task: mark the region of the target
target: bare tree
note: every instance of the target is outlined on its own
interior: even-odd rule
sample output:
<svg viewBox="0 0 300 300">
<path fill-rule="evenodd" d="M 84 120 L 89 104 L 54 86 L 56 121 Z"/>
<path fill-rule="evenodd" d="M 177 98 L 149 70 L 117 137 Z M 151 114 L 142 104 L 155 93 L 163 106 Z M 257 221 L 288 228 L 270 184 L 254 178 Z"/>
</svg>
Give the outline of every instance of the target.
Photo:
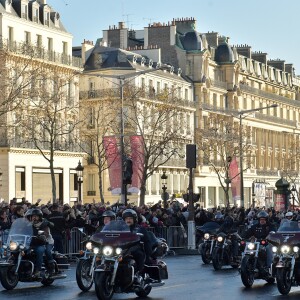
<svg viewBox="0 0 300 300">
<path fill-rule="evenodd" d="M 226 206 L 230 207 L 230 199 L 229 194 L 231 182 L 240 175 L 240 170 L 233 175 L 230 171 L 230 167 L 234 158 L 241 158 L 240 150 L 242 150 L 242 156 L 246 162 L 244 171 L 250 168 L 253 161 L 251 153 L 252 149 L 251 145 L 249 142 L 251 135 L 249 128 L 243 128 L 242 133 L 244 141 L 246 140 L 241 149 L 239 144 L 240 140 L 240 130 L 239 126 L 232 117 L 224 116 L 216 114 L 211 114 L 209 119 L 207 119 L 203 125 L 203 128 L 197 131 L 196 141 L 201 154 L 201 165 L 206 165 L 210 166 L 212 171 L 215 172 L 225 195 Z"/>
<path fill-rule="evenodd" d="M 82 149 L 88 156 L 88 163 L 96 166 L 98 170 L 98 185 L 101 202 L 104 205 L 103 176 L 103 172 L 110 167 L 110 165 L 106 158 L 107 154 L 104 138 L 113 134 L 113 128 L 120 126 L 116 122 L 116 112 L 114 107 L 108 97 L 110 90 L 102 90 L 101 99 L 96 100 L 93 98 L 83 98 L 81 102 L 80 114 L 83 121 L 81 128 L 81 139 L 83 147 Z M 116 158 L 117 153 L 114 153 Z"/>
<path fill-rule="evenodd" d="M 52 197 L 54 203 L 57 199 L 55 173 L 54 170 L 54 159 L 56 151 L 78 151 L 78 131 L 77 126 L 79 122 L 79 113 L 78 104 L 75 100 L 75 95 L 71 85 L 74 78 L 74 72 L 70 70 L 63 75 L 53 66 L 40 66 L 43 70 L 32 78 L 31 91 L 31 99 L 25 102 L 15 110 L 16 127 L 16 131 L 22 132 L 19 142 L 19 145 L 38 149 L 42 156 L 48 161 L 50 170 L 52 187 Z"/>
<path fill-rule="evenodd" d="M 184 146 L 192 141 L 192 137 L 188 138 L 188 134 L 190 129 L 187 123 L 186 115 L 194 111 L 191 104 L 189 108 L 186 101 L 182 101 L 178 95 L 175 89 L 167 89 L 163 90 L 159 93 L 155 93 L 153 88 L 146 89 L 145 87 L 139 88 L 128 85 L 124 90 L 124 117 L 125 135 L 137 135 L 141 136 L 143 147 L 140 152 L 143 157 L 143 161 L 140 191 L 140 205 L 144 205 L 145 201 L 146 185 L 147 179 L 157 171 L 159 167 L 167 163 L 172 158 L 177 158 L 182 160 L 184 156 Z M 118 131 L 116 134 L 120 134 Z"/>
<path fill-rule="evenodd" d="M 41 73 L 41 62 L 35 61 L 37 48 L 31 46 L 25 43 L 11 43 L 0 40 L 0 119 L 2 142 L 7 143 L 9 138 L 7 135 L 8 128 L 12 125 L 11 114 L 9 117 L 7 114 L 17 109 L 25 103 L 32 95 L 33 79 Z"/>
</svg>

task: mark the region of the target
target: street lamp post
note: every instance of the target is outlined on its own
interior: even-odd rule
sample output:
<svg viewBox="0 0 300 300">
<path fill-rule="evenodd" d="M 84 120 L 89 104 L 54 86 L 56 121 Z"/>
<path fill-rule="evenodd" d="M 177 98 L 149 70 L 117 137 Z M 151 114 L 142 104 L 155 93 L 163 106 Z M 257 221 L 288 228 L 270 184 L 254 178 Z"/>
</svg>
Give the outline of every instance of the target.
<svg viewBox="0 0 300 300">
<path fill-rule="evenodd" d="M 273 105 L 257 108 L 256 109 L 242 110 L 238 112 L 239 118 L 239 140 L 240 160 L 240 206 L 243 207 L 244 205 L 244 190 L 243 171 L 243 146 L 242 127 L 242 120 L 247 117 L 247 115 L 245 116 L 243 115 L 253 112 L 263 110 L 263 109 L 274 108 L 278 106 L 277 104 L 273 104 Z"/>
<path fill-rule="evenodd" d="M 76 170 L 77 175 L 78 191 L 78 203 L 81 204 L 81 199 L 82 201 L 81 196 L 81 186 L 83 182 L 83 172 L 84 168 L 81 163 L 80 161 L 79 161 L 77 166 L 75 170 Z"/>
<path fill-rule="evenodd" d="M 168 176 L 166 175 L 166 171 L 163 171 L 163 173 L 161 177 L 162 183 L 162 188 L 163 192 L 162 195 L 163 205 L 165 209 L 167 208 L 167 204 L 168 196 L 166 191 L 167 189 L 167 180 Z"/>
</svg>

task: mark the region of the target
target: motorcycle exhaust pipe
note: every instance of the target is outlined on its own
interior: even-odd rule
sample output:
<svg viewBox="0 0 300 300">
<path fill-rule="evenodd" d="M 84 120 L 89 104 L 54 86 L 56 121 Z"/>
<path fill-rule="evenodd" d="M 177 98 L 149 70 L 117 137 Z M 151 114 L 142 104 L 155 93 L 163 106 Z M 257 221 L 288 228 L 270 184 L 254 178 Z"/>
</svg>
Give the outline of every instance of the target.
<svg viewBox="0 0 300 300">
<path fill-rule="evenodd" d="M 148 284 L 152 287 L 159 287 L 164 285 L 166 283 L 162 281 L 160 282 L 159 282 L 154 283 L 156 282 L 153 283 Z"/>
<path fill-rule="evenodd" d="M 48 278 L 55 280 L 58 279 L 64 279 L 68 276 L 65 274 L 61 274 L 59 275 L 54 275 Z"/>
</svg>

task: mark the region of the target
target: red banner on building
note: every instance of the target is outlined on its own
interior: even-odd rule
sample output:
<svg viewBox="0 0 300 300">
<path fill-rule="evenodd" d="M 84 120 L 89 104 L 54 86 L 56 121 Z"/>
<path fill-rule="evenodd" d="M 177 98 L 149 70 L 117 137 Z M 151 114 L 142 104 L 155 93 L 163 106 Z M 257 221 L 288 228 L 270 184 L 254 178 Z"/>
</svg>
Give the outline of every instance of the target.
<svg viewBox="0 0 300 300">
<path fill-rule="evenodd" d="M 109 174 L 110 184 L 110 186 L 112 194 L 120 194 L 121 192 L 121 159 L 120 154 L 118 148 L 117 141 L 115 137 L 104 137 L 103 142 L 105 150 L 105 154 L 107 162 Z"/>
<path fill-rule="evenodd" d="M 141 136 L 131 136 L 130 138 L 131 152 L 131 157 L 133 164 L 133 169 L 132 182 L 131 187 L 128 188 L 128 191 L 132 193 L 139 193 L 140 188 L 141 184 L 141 180 L 144 168 L 144 150 L 143 137 Z"/>
<path fill-rule="evenodd" d="M 240 200 L 240 174 L 238 164 L 236 158 L 234 157 L 231 162 L 229 168 L 229 177 L 231 180 L 231 186 L 233 202 L 236 203 L 236 201 Z"/>
</svg>

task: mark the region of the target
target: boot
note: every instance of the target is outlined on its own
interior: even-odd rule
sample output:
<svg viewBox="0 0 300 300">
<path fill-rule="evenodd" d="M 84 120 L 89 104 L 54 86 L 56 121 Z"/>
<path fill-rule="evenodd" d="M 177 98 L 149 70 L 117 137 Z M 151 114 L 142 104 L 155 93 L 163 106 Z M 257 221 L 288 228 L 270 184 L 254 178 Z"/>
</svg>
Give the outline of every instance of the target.
<svg viewBox="0 0 300 300">
<path fill-rule="evenodd" d="M 49 263 L 48 266 L 48 272 L 50 276 L 54 275 L 55 273 L 55 263 L 53 262 L 54 263 Z"/>
</svg>

